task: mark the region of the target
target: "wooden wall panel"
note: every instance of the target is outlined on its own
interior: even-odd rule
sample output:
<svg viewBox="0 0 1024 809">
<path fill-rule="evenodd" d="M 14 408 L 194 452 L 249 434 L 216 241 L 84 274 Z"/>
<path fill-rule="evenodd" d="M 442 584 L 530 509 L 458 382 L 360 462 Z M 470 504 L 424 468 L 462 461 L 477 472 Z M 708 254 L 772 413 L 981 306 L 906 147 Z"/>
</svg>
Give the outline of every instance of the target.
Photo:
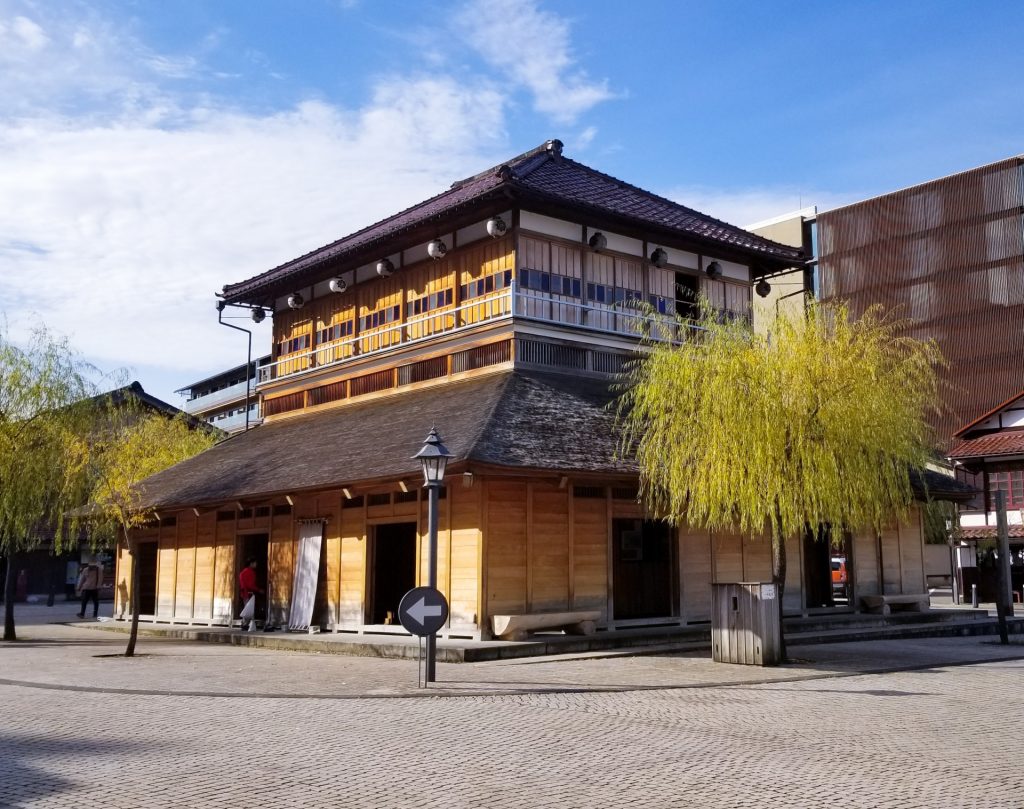
<svg viewBox="0 0 1024 809">
<path fill-rule="evenodd" d="M 880 541 L 881 551 L 881 567 L 883 579 L 883 594 L 899 594 L 902 589 L 902 578 L 900 552 L 899 529 L 897 525 L 887 526 L 882 532 Z"/>
<path fill-rule="evenodd" d="M 366 551 L 367 547 L 365 514 L 364 507 L 341 508 L 340 517 L 340 538 L 341 542 L 340 573 L 341 595 L 339 605 L 339 625 L 346 628 L 354 628 L 362 625 L 364 618 L 364 597 L 367 580 L 366 569 Z"/>
<path fill-rule="evenodd" d="M 682 525 L 678 530 L 682 577 L 682 593 L 683 617 L 686 622 L 701 621 L 709 621 L 711 617 L 713 568 L 711 538 L 709 532 L 701 531 Z"/>
<path fill-rule="evenodd" d="M 173 618 L 175 597 L 176 549 L 176 539 L 172 536 L 161 536 L 159 543 L 157 571 L 157 616 L 162 619 L 168 619 Z"/>
<path fill-rule="evenodd" d="M 215 514 L 209 513 L 197 519 L 194 552 L 194 562 L 191 603 L 191 617 L 195 620 L 209 621 L 212 617 L 212 604 L 215 552 L 214 548 L 216 527 Z"/>
<path fill-rule="evenodd" d="M 273 623 L 280 624 L 287 620 L 290 601 L 297 537 L 295 516 L 312 516 L 313 503 L 309 498 L 302 500 L 296 500 L 293 509 L 293 514 L 273 518 L 268 548 L 267 583 L 269 611 L 269 618 Z"/>
<path fill-rule="evenodd" d="M 870 530 L 866 530 L 852 534 L 851 544 L 853 587 L 853 598 L 855 607 L 860 608 L 859 597 L 865 595 L 879 594 L 877 547 L 877 541 L 874 532 Z"/>
<path fill-rule="evenodd" d="M 232 523 L 218 523 L 216 525 L 216 542 L 214 564 L 213 607 L 213 619 L 219 623 L 225 623 L 234 617 L 236 597 L 240 601 L 237 584 L 239 569 L 235 551 L 235 534 Z"/>
<path fill-rule="evenodd" d="M 712 541 L 714 552 L 714 583 L 726 583 L 743 581 L 743 568 L 742 539 L 739 534 L 728 532 L 717 532 L 712 535 Z"/>
<path fill-rule="evenodd" d="M 743 569 L 744 581 L 753 582 L 770 582 L 772 577 L 771 546 L 771 538 L 765 535 L 757 535 L 755 536 L 745 536 L 743 540 Z"/>
<path fill-rule="evenodd" d="M 608 619 L 608 585 L 609 571 L 608 548 L 609 543 L 608 532 L 609 528 L 606 499 L 574 498 L 573 505 L 573 609 L 601 609 L 601 621 L 605 623 Z"/>
<path fill-rule="evenodd" d="M 533 482 L 531 486 L 532 498 L 530 513 L 529 538 L 530 591 L 528 602 L 529 609 L 534 611 L 565 610 L 569 609 L 569 549 L 568 500 L 570 493 L 568 487 L 560 488 L 554 483 Z"/>
<path fill-rule="evenodd" d="M 174 618 L 178 620 L 187 620 L 193 618 L 193 590 L 196 550 L 194 535 L 180 537 L 176 558 L 177 565 L 174 608 Z"/>
<path fill-rule="evenodd" d="M 326 518 L 323 529 L 322 559 L 326 569 L 320 573 L 324 588 L 320 601 L 327 614 L 321 617 L 323 622 L 332 629 L 338 624 L 341 562 L 340 495 L 332 493 L 318 497 L 316 516 Z M 316 615 L 313 622 L 317 621 Z"/>
<path fill-rule="evenodd" d="M 527 566 L 526 562 L 527 486 L 526 482 L 513 482 L 488 479 L 484 481 L 487 513 L 486 518 L 488 614 L 521 613 L 527 611 Z"/>
<path fill-rule="evenodd" d="M 900 522 L 899 533 L 902 579 L 902 592 L 909 594 L 927 593 L 927 589 L 924 571 L 924 560 L 923 533 L 920 510 L 914 506 L 909 513 L 906 522 Z"/>
<path fill-rule="evenodd" d="M 449 485 L 449 499 L 451 511 L 451 567 L 449 572 L 450 588 L 450 624 L 453 629 L 461 628 L 478 629 L 478 618 L 480 587 L 479 561 L 481 554 L 481 497 L 484 487 L 478 479 L 470 489 L 454 483 Z"/>
</svg>

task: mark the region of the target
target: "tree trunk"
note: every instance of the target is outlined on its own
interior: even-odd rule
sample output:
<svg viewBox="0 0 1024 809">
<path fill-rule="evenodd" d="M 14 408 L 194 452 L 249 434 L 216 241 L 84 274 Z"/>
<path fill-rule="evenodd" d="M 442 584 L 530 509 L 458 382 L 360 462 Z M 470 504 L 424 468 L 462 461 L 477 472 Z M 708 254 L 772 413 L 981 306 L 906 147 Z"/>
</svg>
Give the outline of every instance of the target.
<svg viewBox="0 0 1024 809">
<path fill-rule="evenodd" d="M 785 637 L 783 629 L 783 607 L 787 566 L 786 546 L 780 519 L 776 508 L 776 518 L 772 533 L 772 580 L 776 587 L 778 619 L 779 623 L 780 651 L 780 662 L 787 662 L 787 655 Z"/>
<path fill-rule="evenodd" d="M 6 557 L 7 567 L 4 590 L 4 628 L 3 641 L 17 641 L 15 628 L 14 607 L 16 584 L 15 561 L 14 554 L 12 553 Z"/>
<path fill-rule="evenodd" d="M 132 568 L 130 602 L 131 620 L 131 625 L 128 644 L 125 653 L 126 658 L 134 655 L 135 648 L 138 635 L 139 613 L 139 583 L 140 579 L 137 546 L 130 540 L 125 530 L 125 541 L 132 559 Z"/>
</svg>

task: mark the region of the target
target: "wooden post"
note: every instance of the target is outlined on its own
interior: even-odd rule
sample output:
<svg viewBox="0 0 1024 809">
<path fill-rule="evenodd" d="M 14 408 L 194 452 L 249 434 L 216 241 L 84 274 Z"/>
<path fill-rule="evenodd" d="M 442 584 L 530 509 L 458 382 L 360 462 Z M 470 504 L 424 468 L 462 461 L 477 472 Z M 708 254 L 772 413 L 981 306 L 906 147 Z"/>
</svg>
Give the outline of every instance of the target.
<svg viewBox="0 0 1024 809">
<path fill-rule="evenodd" d="M 1001 491 L 995 492 L 998 540 L 998 584 L 996 598 L 997 615 L 999 624 L 1000 644 L 1008 645 L 1007 614 L 1012 612 L 1011 578 L 1009 544 L 1008 539 L 1008 525 L 1005 501 L 1005 492 Z"/>
</svg>

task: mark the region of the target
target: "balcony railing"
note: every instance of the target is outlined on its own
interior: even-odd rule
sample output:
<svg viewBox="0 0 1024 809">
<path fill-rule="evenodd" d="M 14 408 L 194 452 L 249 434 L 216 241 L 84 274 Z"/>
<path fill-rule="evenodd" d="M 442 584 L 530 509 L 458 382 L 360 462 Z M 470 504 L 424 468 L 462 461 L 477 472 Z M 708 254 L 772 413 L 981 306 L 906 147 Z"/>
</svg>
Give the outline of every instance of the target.
<svg viewBox="0 0 1024 809">
<path fill-rule="evenodd" d="M 244 429 L 246 420 L 245 413 L 243 412 L 220 418 L 215 418 L 209 422 L 211 425 L 226 432 L 234 432 L 238 430 Z M 249 418 L 249 426 L 252 427 L 261 423 L 263 419 L 255 412 L 251 412 Z"/>
<path fill-rule="evenodd" d="M 520 289 L 513 283 L 510 287 L 486 297 L 474 300 L 454 308 L 412 318 L 405 322 L 365 331 L 354 337 L 319 346 L 308 351 L 287 356 L 259 368 L 258 385 L 293 376 L 312 370 L 337 366 L 357 358 L 366 358 L 400 347 L 406 347 L 445 335 L 452 335 L 485 324 L 513 318 L 537 321 L 638 339 L 648 334 L 657 339 L 679 341 L 699 331 L 699 327 L 679 324 L 674 318 L 631 311 L 624 306 L 587 304 L 560 296 Z M 723 312 L 723 316 L 736 317 L 733 313 Z"/>
<path fill-rule="evenodd" d="M 216 390 L 204 395 L 198 396 L 186 401 L 183 409 L 190 414 L 194 414 L 207 411 L 236 400 L 240 401 L 245 398 L 246 388 L 246 382 L 243 381 L 222 389 Z M 252 383 L 250 393 L 254 387 Z"/>
</svg>

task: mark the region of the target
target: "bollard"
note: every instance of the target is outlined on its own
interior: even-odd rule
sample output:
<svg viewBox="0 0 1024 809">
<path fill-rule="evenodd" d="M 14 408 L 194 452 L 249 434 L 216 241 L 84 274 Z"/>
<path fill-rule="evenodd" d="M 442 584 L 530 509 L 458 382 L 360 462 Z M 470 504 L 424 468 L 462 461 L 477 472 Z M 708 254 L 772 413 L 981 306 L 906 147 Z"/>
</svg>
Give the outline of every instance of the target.
<svg viewBox="0 0 1024 809">
<path fill-rule="evenodd" d="M 971 596 L 973 608 L 978 608 L 979 604 L 978 599 L 977 584 L 971 584 L 972 592 Z"/>
</svg>

